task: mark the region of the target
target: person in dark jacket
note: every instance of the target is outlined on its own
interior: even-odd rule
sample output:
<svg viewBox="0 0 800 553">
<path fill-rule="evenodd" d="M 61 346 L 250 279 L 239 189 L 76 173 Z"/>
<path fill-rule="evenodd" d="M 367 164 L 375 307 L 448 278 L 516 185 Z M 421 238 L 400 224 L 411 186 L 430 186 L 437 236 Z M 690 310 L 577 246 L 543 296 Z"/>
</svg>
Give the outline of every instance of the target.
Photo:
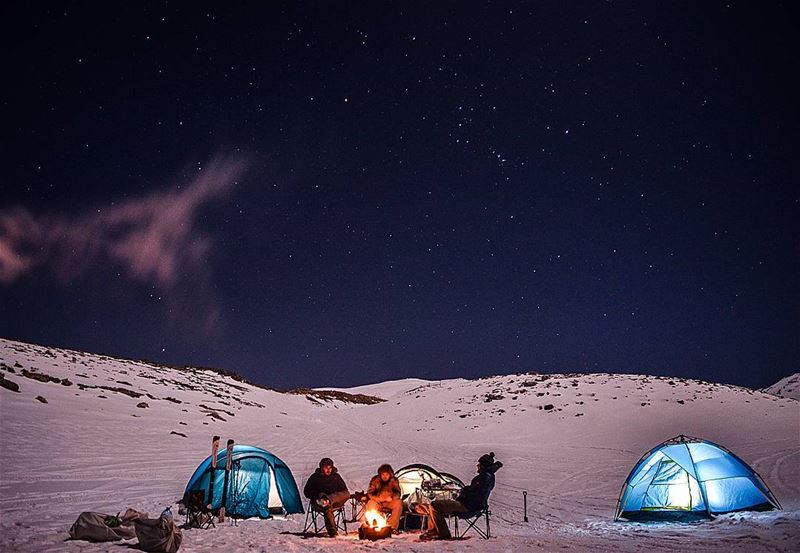
<svg viewBox="0 0 800 553">
<path fill-rule="evenodd" d="M 329 536 L 334 538 L 337 534 L 334 511 L 343 505 L 350 497 L 350 493 L 344 481 L 330 458 L 322 458 L 315 472 L 308 479 L 304 488 L 304 495 L 312 501 L 311 508 L 324 513 L 325 525 Z"/>
<path fill-rule="evenodd" d="M 495 484 L 495 472 L 502 467 L 502 463 L 494 460 L 495 454 L 491 453 L 480 456 L 477 466 L 477 475 L 472 479 L 471 483 L 463 488 L 455 500 L 446 499 L 433 501 L 429 504 L 421 504 L 417 506 L 417 512 L 427 515 L 428 525 L 427 531 L 420 535 L 421 540 L 449 539 L 452 537 L 445 517 L 452 514 L 471 513 L 480 511 L 488 506 L 488 498 Z"/>
<path fill-rule="evenodd" d="M 398 532 L 400 519 L 402 514 L 401 488 L 398 479 L 395 477 L 393 468 L 388 464 L 383 464 L 378 468 L 378 472 L 370 481 L 367 493 L 367 503 L 363 512 L 377 511 L 382 512 L 391 511 L 391 516 L 388 522 L 392 526 L 394 534 Z"/>
</svg>

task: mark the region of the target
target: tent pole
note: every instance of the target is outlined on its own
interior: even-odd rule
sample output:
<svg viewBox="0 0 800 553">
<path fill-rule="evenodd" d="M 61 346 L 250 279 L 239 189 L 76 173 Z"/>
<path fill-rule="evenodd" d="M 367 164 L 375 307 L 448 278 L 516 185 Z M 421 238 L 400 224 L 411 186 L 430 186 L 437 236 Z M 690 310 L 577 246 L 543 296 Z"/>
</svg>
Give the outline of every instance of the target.
<svg viewBox="0 0 800 553">
<path fill-rule="evenodd" d="M 621 513 L 620 511 L 621 507 L 621 500 L 628 485 L 627 478 L 624 484 L 619 495 L 617 503 L 614 521 L 618 521 L 620 517 Z"/>
<path fill-rule="evenodd" d="M 700 481 L 698 475 L 697 480 L 699 489 L 704 502 L 707 515 L 711 518 L 714 518 L 710 511 L 709 504 L 704 487 L 704 483 Z M 696 477 L 697 473 L 696 465 L 693 459 L 690 448 L 688 443 L 684 443 L 690 458 Z"/>
<path fill-rule="evenodd" d="M 624 481 L 623 486 L 618 497 L 617 506 L 614 521 L 618 521 L 620 517 L 621 513 L 621 500 L 627 487 L 628 487 L 628 482 L 632 474 L 634 474 L 641 464 L 652 452 L 661 447 L 663 443 L 658 446 L 649 450 L 643 455 L 639 459 Z"/>
</svg>

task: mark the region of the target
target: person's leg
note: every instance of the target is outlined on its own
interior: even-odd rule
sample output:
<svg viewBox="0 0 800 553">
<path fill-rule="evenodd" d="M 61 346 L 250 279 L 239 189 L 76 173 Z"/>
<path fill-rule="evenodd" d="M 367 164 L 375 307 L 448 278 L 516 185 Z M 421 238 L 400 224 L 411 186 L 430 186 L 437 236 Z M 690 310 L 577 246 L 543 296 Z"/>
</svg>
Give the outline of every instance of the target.
<svg viewBox="0 0 800 553">
<path fill-rule="evenodd" d="M 433 524 L 433 528 L 440 538 L 449 540 L 452 536 L 449 529 L 445 516 L 450 514 L 466 512 L 465 508 L 460 502 L 453 500 L 434 500 L 429 507 L 431 513 L 429 520 L 429 525 Z"/>
<path fill-rule="evenodd" d="M 343 505 L 348 500 L 350 496 L 349 492 L 344 491 L 342 492 L 336 492 L 327 496 L 330 503 L 324 510 L 324 516 L 326 529 L 330 537 L 336 535 L 338 531 L 335 520 L 335 515 L 334 511 Z"/>
<path fill-rule="evenodd" d="M 432 502 L 430 506 L 429 527 L 430 528 L 429 532 L 434 532 L 439 537 L 443 539 L 447 539 L 451 538 L 451 534 L 445 518 L 445 512 L 443 502 L 437 500 Z"/>
<path fill-rule="evenodd" d="M 364 518 L 367 512 L 372 511 L 376 511 L 380 512 L 380 503 L 379 503 L 373 499 L 369 499 L 366 504 L 364 509 L 361 514 L 359 523 L 364 524 Z"/>
<path fill-rule="evenodd" d="M 329 499 L 333 508 L 336 509 L 344 505 L 350 498 L 350 493 L 347 491 L 339 491 L 328 495 L 328 499 Z"/>
<path fill-rule="evenodd" d="M 323 510 L 323 511 L 326 530 L 329 536 L 334 537 L 337 533 L 337 527 L 336 527 L 334 510 L 330 505 Z"/>
<path fill-rule="evenodd" d="M 390 523 L 393 529 L 393 532 L 397 533 L 399 529 L 400 519 L 402 515 L 403 505 L 402 500 L 398 498 L 384 503 L 386 508 L 391 510 L 391 514 Z"/>
</svg>

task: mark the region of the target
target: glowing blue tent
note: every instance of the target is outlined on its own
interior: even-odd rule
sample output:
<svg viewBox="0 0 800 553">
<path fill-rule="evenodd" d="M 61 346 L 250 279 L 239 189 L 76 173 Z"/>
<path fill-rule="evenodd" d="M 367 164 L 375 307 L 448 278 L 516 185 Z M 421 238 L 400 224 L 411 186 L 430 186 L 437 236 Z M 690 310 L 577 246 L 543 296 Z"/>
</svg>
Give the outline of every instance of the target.
<svg viewBox="0 0 800 553">
<path fill-rule="evenodd" d="M 681 435 L 662 443 L 646 453 L 635 466 L 629 475 L 620 493 L 615 519 L 625 518 L 629 520 L 668 519 L 679 519 L 709 516 L 733 511 L 781 509 L 780 504 L 758 474 L 742 460 L 725 448 L 706 440 Z"/>
<path fill-rule="evenodd" d="M 273 513 L 291 514 L 304 512 L 296 483 L 288 466 L 276 456 L 263 449 L 247 445 L 234 445 L 231 460 L 231 469 L 226 478 L 227 451 L 222 449 L 217 456 L 217 467 L 214 475 L 213 492 L 210 488 L 212 468 L 210 455 L 199 465 L 186 487 L 184 495 L 184 504 L 189 504 L 190 493 L 200 491 L 204 493 L 203 505 L 208 505 L 210 500 L 212 509 L 219 509 L 224 503 L 226 512 L 229 516 L 246 518 L 256 516 L 267 518 Z"/>
</svg>

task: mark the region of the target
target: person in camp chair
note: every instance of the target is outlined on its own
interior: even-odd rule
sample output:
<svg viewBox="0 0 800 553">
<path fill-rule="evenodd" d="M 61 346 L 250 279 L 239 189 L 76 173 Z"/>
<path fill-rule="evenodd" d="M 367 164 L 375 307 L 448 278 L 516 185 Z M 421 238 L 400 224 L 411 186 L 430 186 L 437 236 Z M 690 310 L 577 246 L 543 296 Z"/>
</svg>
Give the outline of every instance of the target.
<svg viewBox="0 0 800 553">
<path fill-rule="evenodd" d="M 312 501 L 312 509 L 324 512 L 325 526 L 329 536 L 334 538 L 337 534 L 334 511 L 342 506 L 350 497 L 350 493 L 344 481 L 338 472 L 331 458 L 324 458 L 319 461 L 319 466 L 306 482 L 304 489 L 304 495 Z"/>
<path fill-rule="evenodd" d="M 420 535 L 421 540 L 451 539 L 451 534 L 446 521 L 447 515 L 479 512 L 485 508 L 490 494 L 495 484 L 495 477 L 494 473 L 502 467 L 502 463 L 494 460 L 495 454 L 491 453 L 480 456 L 477 466 L 477 474 L 472 480 L 470 484 L 462 488 L 456 500 L 447 499 L 435 500 L 428 504 L 417 504 L 417 513 L 427 515 L 428 525 L 427 531 Z"/>
<path fill-rule="evenodd" d="M 370 481 L 366 496 L 367 496 L 367 503 L 364 510 L 365 513 L 370 511 L 391 512 L 391 517 L 388 522 L 392 527 L 393 534 L 398 532 L 403 505 L 401 498 L 401 489 L 398 479 L 395 477 L 393 468 L 388 464 L 383 464 L 378 468 L 378 472 Z"/>
</svg>

